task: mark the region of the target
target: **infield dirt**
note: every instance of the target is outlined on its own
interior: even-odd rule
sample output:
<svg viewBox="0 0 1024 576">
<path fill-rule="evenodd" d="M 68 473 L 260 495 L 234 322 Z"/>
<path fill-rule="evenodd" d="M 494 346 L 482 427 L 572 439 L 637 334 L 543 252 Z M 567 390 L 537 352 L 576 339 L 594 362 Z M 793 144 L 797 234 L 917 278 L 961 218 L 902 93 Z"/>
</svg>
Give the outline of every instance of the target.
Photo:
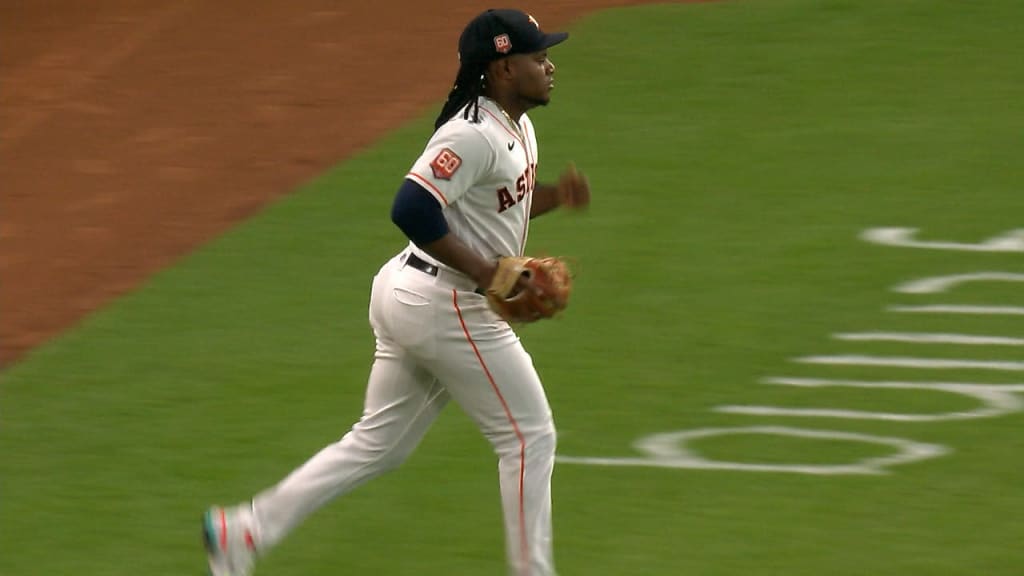
<svg viewBox="0 0 1024 576">
<path fill-rule="evenodd" d="M 0 178 L 3 188 L 0 264 L 0 364 L 7 366 L 95 310 L 312 177 L 374 142 L 375 138 L 419 114 L 446 94 L 457 68 L 456 45 L 461 26 L 484 7 L 474 1 L 445 2 L 445 10 L 427 9 L 413 0 L 341 4 L 332 0 L 251 3 L 233 0 L 214 2 L 158 0 L 143 3 L 121 0 L 84 3 L 73 0 L 32 3 L 1 0 L 0 73 L 5 83 L 0 95 Z M 641 3 L 627 0 L 558 0 L 520 4 L 549 30 L 562 29 L 590 10 Z"/>
</svg>

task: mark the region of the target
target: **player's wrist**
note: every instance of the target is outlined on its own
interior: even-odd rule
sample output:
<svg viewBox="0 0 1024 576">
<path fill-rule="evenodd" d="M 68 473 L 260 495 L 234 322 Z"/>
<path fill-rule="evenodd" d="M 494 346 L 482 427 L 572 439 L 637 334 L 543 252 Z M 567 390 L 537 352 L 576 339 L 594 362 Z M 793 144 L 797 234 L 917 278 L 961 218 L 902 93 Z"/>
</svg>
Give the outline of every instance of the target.
<svg viewBox="0 0 1024 576">
<path fill-rule="evenodd" d="M 491 284 L 497 269 L 497 262 L 494 262 L 481 259 L 480 263 L 475 268 L 470 275 L 478 287 L 486 289 Z"/>
</svg>

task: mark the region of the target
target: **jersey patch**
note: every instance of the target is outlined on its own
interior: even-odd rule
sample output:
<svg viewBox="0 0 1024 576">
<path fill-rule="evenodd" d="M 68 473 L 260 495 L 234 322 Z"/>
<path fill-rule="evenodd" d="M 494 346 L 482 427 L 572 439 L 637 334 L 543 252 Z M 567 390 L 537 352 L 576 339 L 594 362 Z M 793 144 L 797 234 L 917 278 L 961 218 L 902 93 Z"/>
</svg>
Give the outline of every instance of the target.
<svg viewBox="0 0 1024 576">
<path fill-rule="evenodd" d="M 462 164 L 462 160 L 455 152 L 448 148 L 443 148 L 430 164 L 434 177 L 438 179 L 447 180 L 451 179 Z"/>
</svg>

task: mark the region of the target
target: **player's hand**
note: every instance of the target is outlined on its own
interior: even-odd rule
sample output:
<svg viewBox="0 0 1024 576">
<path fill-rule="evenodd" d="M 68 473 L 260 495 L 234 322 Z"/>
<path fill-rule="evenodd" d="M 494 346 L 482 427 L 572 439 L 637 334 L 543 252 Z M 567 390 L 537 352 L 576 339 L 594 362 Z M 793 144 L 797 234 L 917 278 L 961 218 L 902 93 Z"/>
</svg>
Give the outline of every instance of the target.
<svg viewBox="0 0 1024 576">
<path fill-rule="evenodd" d="M 557 185 L 559 204 L 568 208 L 578 210 L 586 208 L 589 204 L 590 200 L 590 192 L 589 183 L 586 177 L 580 172 L 576 168 L 574 164 L 570 163 L 560 177 Z"/>
</svg>

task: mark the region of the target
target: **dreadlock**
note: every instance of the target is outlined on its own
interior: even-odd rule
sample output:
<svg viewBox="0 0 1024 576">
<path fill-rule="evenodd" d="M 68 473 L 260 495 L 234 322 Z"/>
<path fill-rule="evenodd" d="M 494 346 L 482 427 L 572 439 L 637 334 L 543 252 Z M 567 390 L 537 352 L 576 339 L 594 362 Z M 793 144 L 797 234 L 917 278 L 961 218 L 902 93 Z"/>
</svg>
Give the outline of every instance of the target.
<svg viewBox="0 0 1024 576">
<path fill-rule="evenodd" d="M 487 64 L 486 62 L 464 62 L 460 67 L 453 87 L 442 109 L 435 122 L 435 131 L 449 120 L 461 109 L 465 107 L 463 117 L 468 119 L 471 109 L 473 114 L 473 122 L 479 122 L 479 96 L 483 94 L 484 74 Z"/>
</svg>

